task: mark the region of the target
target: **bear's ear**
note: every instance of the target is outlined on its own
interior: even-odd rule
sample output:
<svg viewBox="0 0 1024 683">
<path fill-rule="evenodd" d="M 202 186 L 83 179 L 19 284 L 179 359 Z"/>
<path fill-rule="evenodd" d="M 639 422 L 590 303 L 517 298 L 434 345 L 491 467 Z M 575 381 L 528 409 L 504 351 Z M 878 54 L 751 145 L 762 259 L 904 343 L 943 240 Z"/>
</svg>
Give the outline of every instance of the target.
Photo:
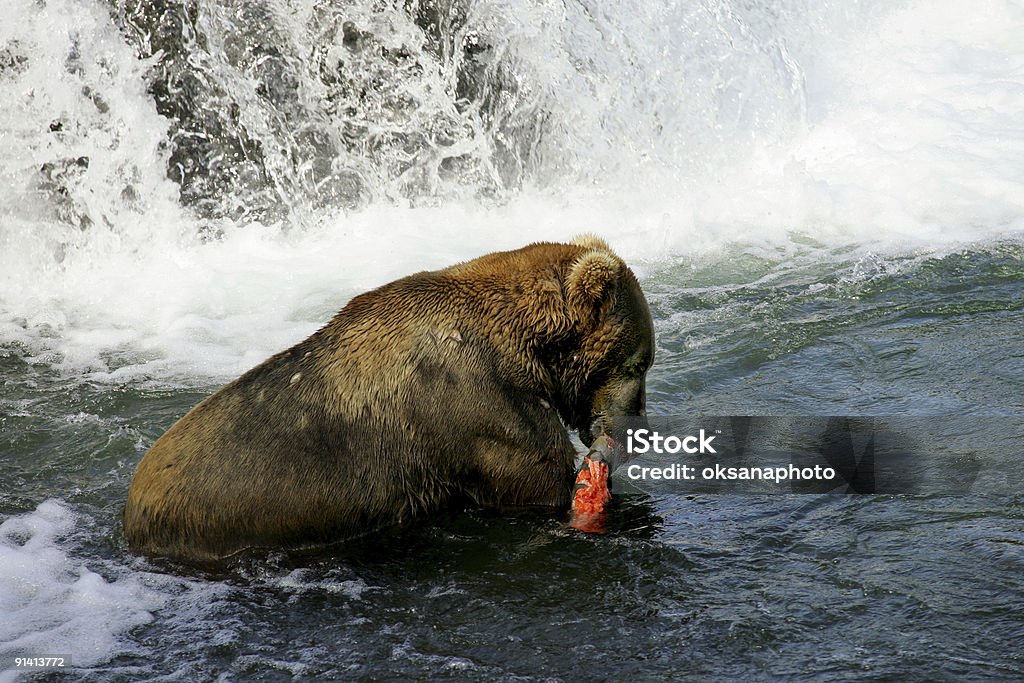
<svg viewBox="0 0 1024 683">
<path fill-rule="evenodd" d="M 571 266 L 565 282 L 567 297 L 571 305 L 578 307 L 583 311 L 595 311 L 604 299 L 610 285 L 620 274 L 621 263 L 612 253 L 606 249 L 588 251 L 578 258 Z"/>
<path fill-rule="evenodd" d="M 572 244 L 582 247 L 589 250 L 599 250 L 611 253 L 611 248 L 603 239 L 596 235 L 592 234 L 582 234 L 573 239 Z"/>
</svg>

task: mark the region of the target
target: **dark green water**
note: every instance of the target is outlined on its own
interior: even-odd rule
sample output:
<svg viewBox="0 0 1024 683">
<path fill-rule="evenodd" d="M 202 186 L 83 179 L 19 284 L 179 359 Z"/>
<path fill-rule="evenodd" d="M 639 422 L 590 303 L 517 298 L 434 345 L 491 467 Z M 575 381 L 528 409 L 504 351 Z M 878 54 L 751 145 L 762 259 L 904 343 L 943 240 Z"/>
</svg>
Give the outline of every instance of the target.
<svg viewBox="0 0 1024 683">
<path fill-rule="evenodd" d="M 616 478 L 618 494 L 605 534 L 578 533 L 559 519 L 469 511 L 412 531 L 320 553 L 251 555 L 211 572 L 151 563 L 132 556 L 122 538 L 118 520 L 134 465 L 157 436 L 214 387 L 95 383 L 50 364 L 27 361 L 27 350 L 11 345 L 0 351 L 0 487 L 2 603 L 15 620 L 0 630 L 4 643 L 21 638 L 31 651 L 74 652 L 80 664 L 67 680 L 710 680 L 1006 680 L 1024 677 L 1024 500 L 1015 477 L 1024 447 L 1024 370 L 1024 252 L 1019 244 L 997 244 L 947 256 L 851 259 L 812 250 L 775 259 L 742 254 L 650 265 L 643 282 L 656 319 L 659 353 L 649 378 L 649 409 L 655 414 L 943 416 L 977 418 L 971 438 L 982 475 L 955 495 L 691 495 Z M 918 435 L 923 457 L 944 445 L 939 432 Z"/>
</svg>

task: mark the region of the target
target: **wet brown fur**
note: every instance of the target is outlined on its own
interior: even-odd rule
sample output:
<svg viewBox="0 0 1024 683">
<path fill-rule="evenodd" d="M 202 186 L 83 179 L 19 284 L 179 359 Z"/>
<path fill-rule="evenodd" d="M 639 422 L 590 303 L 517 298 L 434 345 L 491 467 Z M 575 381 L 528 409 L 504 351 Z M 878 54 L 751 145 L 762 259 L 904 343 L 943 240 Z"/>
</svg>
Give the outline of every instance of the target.
<svg viewBox="0 0 1024 683">
<path fill-rule="evenodd" d="M 563 422 L 580 429 L 591 420 L 618 367 L 635 348 L 650 347 L 641 376 L 654 353 L 650 315 L 633 273 L 599 238 L 585 237 L 572 244 L 535 244 L 516 251 L 490 254 L 440 271 L 417 273 L 356 297 L 324 327 L 294 347 L 277 354 L 206 399 L 173 425 L 143 457 L 132 480 L 124 515 L 124 532 L 133 549 L 150 554 L 195 559 L 219 558 L 250 546 L 300 546 L 352 537 L 456 504 L 565 507 L 569 503 L 575 454 Z"/>
</svg>

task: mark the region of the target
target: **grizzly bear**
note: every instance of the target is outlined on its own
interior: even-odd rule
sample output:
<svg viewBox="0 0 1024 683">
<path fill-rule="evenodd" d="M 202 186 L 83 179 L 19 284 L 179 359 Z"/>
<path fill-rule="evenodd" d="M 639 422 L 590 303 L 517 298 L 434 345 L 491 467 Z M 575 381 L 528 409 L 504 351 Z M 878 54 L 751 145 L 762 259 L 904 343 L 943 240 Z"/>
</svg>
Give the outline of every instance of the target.
<svg viewBox="0 0 1024 683">
<path fill-rule="evenodd" d="M 142 553 L 194 560 L 221 558 L 250 547 L 318 545 L 351 538 L 455 506 L 568 508 L 574 483 L 576 453 L 565 425 L 578 431 L 584 444 L 612 431 L 615 416 L 645 416 L 645 376 L 655 354 L 653 324 L 646 300 L 632 271 L 598 237 L 583 237 L 570 244 L 538 243 L 513 251 L 491 254 L 438 271 L 417 273 L 353 298 L 330 322 L 303 342 L 266 360 L 200 403 L 171 427 L 142 458 L 131 482 L 124 514 L 124 535 L 131 546 Z"/>
</svg>

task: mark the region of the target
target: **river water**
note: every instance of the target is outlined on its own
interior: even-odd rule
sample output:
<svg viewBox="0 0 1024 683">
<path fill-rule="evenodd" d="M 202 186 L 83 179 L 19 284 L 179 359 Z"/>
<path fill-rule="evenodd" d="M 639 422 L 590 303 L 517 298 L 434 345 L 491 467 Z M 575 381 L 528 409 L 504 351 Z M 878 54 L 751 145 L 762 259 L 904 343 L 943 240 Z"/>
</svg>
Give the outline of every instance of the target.
<svg viewBox="0 0 1024 683">
<path fill-rule="evenodd" d="M 709 680 L 1003 680 L 1024 677 L 1024 497 L 1017 488 L 1024 413 L 1024 7 L 1010 0 L 900 2 L 693 0 L 674 2 L 244 2 L 205 0 L 177 5 L 96 0 L 10 0 L 0 27 L 0 586 L 0 656 L 69 655 L 75 680 Z M 585 231 L 603 235 L 637 272 L 654 314 L 658 354 L 647 381 L 652 415 L 880 417 L 912 434 L 915 452 L 946 485 L 861 495 L 715 493 L 615 476 L 616 497 L 604 534 L 576 532 L 560 518 L 470 511 L 339 551 L 247 555 L 215 570 L 174 566 L 135 557 L 118 526 L 128 483 L 141 455 L 172 422 L 220 385 L 318 328 L 354 294 L 400 276 L 534 241 L 568 239 Z"/>
</svg>

